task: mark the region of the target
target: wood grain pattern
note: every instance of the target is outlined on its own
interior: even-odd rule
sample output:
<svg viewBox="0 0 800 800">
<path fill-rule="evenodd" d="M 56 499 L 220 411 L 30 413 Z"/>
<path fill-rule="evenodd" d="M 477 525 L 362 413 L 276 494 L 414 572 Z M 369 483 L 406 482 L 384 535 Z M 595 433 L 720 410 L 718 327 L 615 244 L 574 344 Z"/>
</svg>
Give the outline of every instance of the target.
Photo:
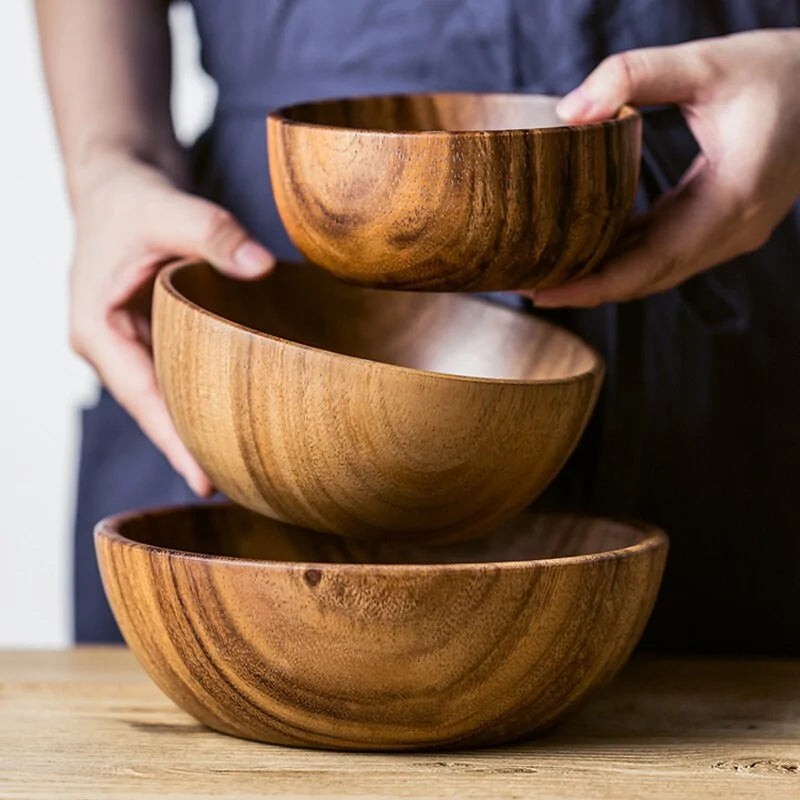
<svg viewBox="0 0 800 800">
<path fill-rule="evenodd" d="M 127 649 L 106 647 L 66 651 L 0 652 L 0 794 L 9 800 L 171 800 L 218 797 L 255 800 L 266 796 L 288 800 L 363 798 L 367 800 L 516 800 L 535 797 L 559 800 L 708 799 L 796 800 L 800 784 L 800 662 L 745 659 L 659 659 L 636 656 L 613 684 L 548 736 L 496 749 L 425 754 L 335 753 L 275 747 L 215 734 L 179 710 L 150 682 Z"/>
<path fill-rule="evenodd" d="M 99 523 L 96 532 L 97 553 L 107 595 L 125 638 L 155 681 L 175 702 L 203 723 L 223 732 L 273 743 L 345 750 L 407 750 L 484 745 L 510 740 L 547 728 L 609 679 L 625 661 L 643 630 L 658 591 L 667 548 L 665 535 L 646 525 L 568 516 L 524 514 L 487 540 L 426 549 L 359 542 L 297 529 L 234 506 L 200 507 L 124 515 Z"/>
<path fill-rule="evenodd" d="M 578 441 L 597 398 L 603 371 L 601 359 L 575 336 L 531 317 L 476 299 L 447 294 L 385 292 L 349 286 L 308 265 L 282 265 L 264 281 L 244 284 L 222 277 L 206 264 L 192 264 L 165 269 L 158 278 L 154 301 L 154 350 L 160 384 L 179 434 L 218 488 L 236 502 L 281 520 L 347 536 L 415 536 L 430 541 L 478 536 L 510 518 L 541 492 L 558 471 Z"/>
<path fill-rule="evenodd" d="M 275 111 L 267 120 L 270 175 L 277 208 L 291 238 L 307 258 L 349 281 L 363 285 L 420 290 L 481 291 L 554 286 L 592 270 L 619 235 L 636 195 L 641 143 L 641 117 L 627 106 L 613 120 L 581 126 L 563 126 L 554 115 L 555 97 L 493 94 L 436 94 L 377 97 L 303 104 Z"/>
</svg>

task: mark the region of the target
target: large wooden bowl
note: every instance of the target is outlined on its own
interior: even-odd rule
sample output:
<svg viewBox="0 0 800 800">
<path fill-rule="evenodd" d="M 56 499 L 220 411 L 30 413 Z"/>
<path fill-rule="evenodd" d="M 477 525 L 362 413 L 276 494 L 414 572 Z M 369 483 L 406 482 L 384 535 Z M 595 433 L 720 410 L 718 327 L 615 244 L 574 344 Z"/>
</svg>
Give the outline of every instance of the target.
<svg viewBox="0 0 800 800">
<path fill-rule="evenodd" d="M 154 304 L 154 344 L 157 372 L 172 417 L 187 446 L 221 491 L 241 504 L 275 518 L 319 530 L 354 536 L 418 535 L 428 541 L 477 536 L 509 518 L 539 494 L 558 471 L 580 437 L 596 399 L 602 376 L 601 359 L 575 336 L 532 317 L 472 297 L 377 291 L 348 286 L 311 265 L 283 265 L 260 283 L 241 283 L 222 277 L 207 264 L 190 264 L 166 269 L 157 280 Z"/>
<path fill-rule="evenodd" d="M 554 113 L 556 97 L 502 94 L 429 94 L 373 97 L 302 104 L 274 111 L 268 118 L 268 152 L 272 185 L 279 213 L 294 243 L 307 258 L 349 281 L 364 285 L 418 290 L 477 291 L 555 286 L 593 269 L 620 233 L 634 199 L 640 161 L 641 121 L 637 111 L 625 106 L 612 120 L 580 126 L 565 126 Z"/>
<path fill-rule="evenodd" d="M 125 638 L 153 679 L 176 703 L 203 723 L 222 732 L 273 743 L 336 749 L 390 750 L 485 745 L 521 737 L 550 726 L 623 665 L 642 632 L 658 591 L 667 549 L 666 536 L 648 525 L 568 516 L 525 513 L 487 539 L 435 548 L 357 542 L 289 526 L 233 506 L 205 506 L 122 515 L 98 523 L 96 545 L 106 593 Z"/>
</svg>

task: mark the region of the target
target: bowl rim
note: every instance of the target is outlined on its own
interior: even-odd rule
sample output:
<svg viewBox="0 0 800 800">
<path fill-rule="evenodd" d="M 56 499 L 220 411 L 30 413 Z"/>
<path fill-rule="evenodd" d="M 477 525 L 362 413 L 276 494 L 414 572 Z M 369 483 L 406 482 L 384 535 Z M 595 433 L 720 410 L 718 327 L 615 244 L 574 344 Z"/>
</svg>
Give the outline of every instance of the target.
<svg viewBox="0 0 800 800">
<path fill-rule="evenodd" d="M 231 502 L 213 502 L 178 505 L 166 505 L 140 510 L 125 511 L 103 518 L 95 525 L 93 533 L 96 545 L 100 538 L 121 546 L 191 562 L 237 565 L 250 569 L 265 569 L 271 571 L 289 571 L 301 573 L 315 569 L 329 573 L 333 571 L 349 574 L 361 572 L 367 566 L 371 573 L 410 577 L 433 572 L 444 573 L 477 572 L 485 570 L 518 571 L 576 565 L 588 565 L 642 556 L 654 551 L 669 549 L 669 538 L 663 530 L 654 524 L 624 516 L 587 514 L 575 512 L 563 512 L 524 510 L 519 514 L 556 517 L 578 517 L 596 522 L 603 521 L 619 524 L 634 529 L 642 535 L 641 540 L 627 546 L 578 555 L 519 560 L 446 563 L 370 563 L 311 561 L 287 561 L 207 554 L 144 543 L 123 535 L 119 530 L 124 524 L 138 517 L 155 517 L 217 509 L 245 511 L 252 514 L 258 514 Z"/>
<path fill-rule="evenodd" d="M 463 96 L 487 98 L 533 98 L 559 100 L 562 96 L 542 93 L 520 92 L 478 92 L 462 90 L 458 91 L 447 91 L 380 93 L 308 100 L 278 107 L 268 113 L 266 121 L 290 127 L 307 128 L 317 131 L 344 132 L 365 135 L 376 135 L 395 138 L 434 137 L 438 138 L 499 136 L 504 137 L 565 135 L 573 132 L 598 129 L 616 128 L 629 125 L 641 117 L 640 111 L 631 104 L 623 104 L 612 118 L 577 124 L 566 124 L 534 128 L 514 128 L 495 130 L 423 130 L 395 129 L 389 130 L 377 128 L 337 125 L 296 120 L 285 115 L 300 106 L 317 105 L 330 105 L 342 102 L 408 98 L 456 97 Z"/>
<path fill-rule="evenodd" d="M 601 380 L 605 372 L 605 363 L 598 351 L 574 333 L 539 317 L 531 315 L 536 323 L 557 331 L 559 335 L 573 338 L 591 357 L 591 365 L 586 369 L 564 377 L 535 379 L 515 378 L 497 378 L 446 373 L 395 364 L 338 352 L 298 342 L 259 330 L 228 319 L 193 301 L 180 292 L 174 284 L 173 277 L 178 271 L 194 268 L 202 265 L 214 268 L 207 260 L 196 258 L 188 258 L 169 262 L 159 272 L 156 279 L 156 290 L 162 290 L 173 300 L 211 320 L 216 324 L 228 326 L 242 333 L 286 347 L 296 348 L 317 355 L 339 358 L 362 365 L 375 365 L 392 372 L 441 380 L 494 385 L 525 386 L 565 385 L 592 380 Z M 492 313 L 503 314 L 515 314 L 514 310 L 491 303 Z M 275 267 L 307 266 L 302 262 L 278 261 Z M 476 297 L 460 294 L 459 298 L 466 302 L 482 302 Z M 355 289 L 367 289 L 356 285 Z M 269 280 L 269 274 L 264 279 Z"/>
</svg>

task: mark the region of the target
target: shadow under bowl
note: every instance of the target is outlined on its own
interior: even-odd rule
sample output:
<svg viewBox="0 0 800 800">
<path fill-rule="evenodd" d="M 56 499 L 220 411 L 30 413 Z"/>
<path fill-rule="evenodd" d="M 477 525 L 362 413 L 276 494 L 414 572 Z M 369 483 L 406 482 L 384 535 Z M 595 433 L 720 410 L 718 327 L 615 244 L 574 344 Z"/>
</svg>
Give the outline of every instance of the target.
<svg viewBox="0 0 800 800">
<path fill-rule="evenodd" d="M 667 536 L 647 524 L 566 515 L 523 513 L 487 539 L 438 548 L 355 541 L 295 528 L 233 506 L 206 505 L 118 515 L 97 524 L 95 542 L 106 594 L 126 640 L 156 684 L 180 706 L 204 724 L 225 733 L 276 744 L 345 750 L 406 750 L 493 745 L 547 729 L 622 667 L 642 633 L 658 592 L 667 550 Z"/>
<path fill-rule="evenodd" d="M 530 503 L 556 475 L 578 441 L 596 401 L 604 372 L 601 358 L 576 336 L 536 318 L 480 299 L 448 294 L 385 292 L 350 286 L 309 265 L 281 265 L 263 281 L 244 283 L 225 278 L 205 263 L 172 266 L 159 273 L 154 296 L 154 351 L 159 382 L 178 433 L 218 489 L 241 505 L 287 522 L 347 536 L 422 538 L 429 542 L 474 537 L 493 529 Z"/>
<path fill-rule="evenodd" d="M 305 103 L 273 111 L 267 119 L 270 178 L 279 214 L 296 247 L 311 261 L 349 281 L 363 285 L 414 290 L 482 291 L 553 287 L 589 272 L 602 259 L 621 231 L 636 195 L 641 147 L 641 117 L 632 107 L 625 107 L 611 120 L 576 126 L 565 125 L 555 114 L 556 97 L 538 95 L 452 93 L 379 96 Z"/>
</svg>

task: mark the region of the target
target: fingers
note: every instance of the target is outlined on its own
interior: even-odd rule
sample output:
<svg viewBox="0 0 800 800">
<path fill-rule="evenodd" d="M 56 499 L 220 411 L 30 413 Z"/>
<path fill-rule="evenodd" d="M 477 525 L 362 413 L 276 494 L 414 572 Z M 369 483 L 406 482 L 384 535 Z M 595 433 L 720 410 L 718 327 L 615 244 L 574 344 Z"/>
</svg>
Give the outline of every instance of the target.
<svg viewBox="0 0 800 800">
<path fill-rule="evenodd" d="M 174 188 L 163 173 L 134 161 L 116 166 L 111 175 L 81 195 L 76 253 L 71 275 L 72 344 L 75 351 L 93 365 L 105 385 L 187 482 L 200 495 L 209 495 L 214 487 L 180 439 L 159 390 L 149 348 L 151 285 L 159 265 L 175 257 L 200 257 L 235 278 L 250 279 L 264 275 L 275 265 L 274 257 L 251 237 L 236 219 L 217 205 Z"/>
<path fill-rule="evenodd" d="M 625 102 L 643 105 L 691 103 L 708 83 L 708 74 L 711 68 L 703 56 L 702 45 L 693 44 L 633 50 L 608 57 L 588 76 L 582 84 L 563 98 L 555 109 L 561 118 L 569 122 L 592 122 L 612 117 Z"/>
<path fill-rule="evenodd" d="M 169 416 L 165 403 L 158 389 L 154 368 L 149 352 L 142 344 L 109 327 L 90 335 L 73 337 L 73 343 L 76 350 L 93 364 L 100 378 L 120 404 L 133 418 L 144 432 L 167 458 L 175 470 L 182 476 L 193 491 L 201 496 L 209 496 L 213 491 L 212 484 L 180 439 Z"/>
<path fill-rule="evenodd" d="M 275 265 L 274 256 L 251 237 L 233 216 L 223 208 L 201 198 L 167 189 L 159 194 L 159 199 L 150 210 L 153 217 L 151 229 L 155 232 L 153 244 L 160 249 L 183 255 L 196 255 L 206 260 L 222 272 L 240 279 L 254 279 L 266 275 Z"/>
<path fill-rule="evenodd" d="M 742 236 L 747 234 L 744 226 L 739 224 L 739 208 L 733 204 L 724 188 L 715 178 L 709 165 L 701 158 L 678 188 L 659 202 L 633 237 L 628 238 L 597 271 L 571 284 L 535 292 L 532 300 L 537 307 L 593 307 L 603 303 L 631 300 L 670 289 L 697 273 L 757 244 L 743 241 Z"/>
</svg>

